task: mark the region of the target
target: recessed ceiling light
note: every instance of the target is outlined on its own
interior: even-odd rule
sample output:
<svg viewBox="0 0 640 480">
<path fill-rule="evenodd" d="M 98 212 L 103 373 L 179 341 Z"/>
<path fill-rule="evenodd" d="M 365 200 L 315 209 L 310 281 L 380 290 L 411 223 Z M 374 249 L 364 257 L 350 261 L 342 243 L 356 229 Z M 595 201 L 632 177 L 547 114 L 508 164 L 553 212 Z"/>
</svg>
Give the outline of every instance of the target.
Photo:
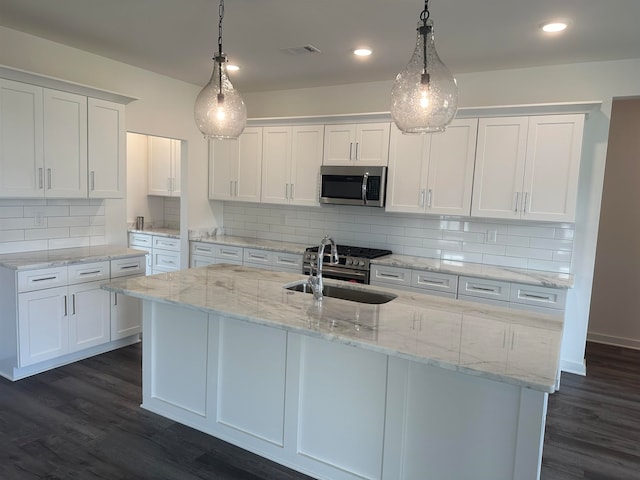
<svg viewBox="0 0 640 480">
<path fill-rule="evenodd" d="M 229 64 L 227 66 L 227 70 L 232 71 L 237 71 L 239 70 L 239 66 L 235 65 Z"/>
<path fill-rule="evenodd" d="M 560 32 L 566 29 L 568 25 L 566 22 L 551 22 L 541 25 L 541 29 L 545 32 L 549 33 L 553 33 Z"/>
<path fill-rule="evenodd" d="M 353 51 L 354 55 L 358 56 L 362 56 L 362 57 L 371 55 L 372 53 L 373 52 L 369 49 L 365 48 L 358 48 Z"/>
</svg>

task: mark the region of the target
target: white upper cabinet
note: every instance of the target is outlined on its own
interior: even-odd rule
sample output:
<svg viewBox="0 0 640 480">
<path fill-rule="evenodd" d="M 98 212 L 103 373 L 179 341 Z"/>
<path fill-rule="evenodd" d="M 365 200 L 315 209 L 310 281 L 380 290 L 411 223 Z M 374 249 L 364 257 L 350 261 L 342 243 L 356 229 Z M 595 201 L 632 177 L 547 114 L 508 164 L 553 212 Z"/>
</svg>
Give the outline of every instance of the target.
<svg viewBox="0 0 640 480">
<path fill-rule="evenodd" d="M 41 197 L 43 193 L 43 170 L 44 166 L 43 143 L 43 88 L 31 85 L 0 79 L 0 197 Z"/>
<path fill-rule="evenodd" d="M 237 140 L 213 140 L 210 144 L 209 173 L 209 198 L 216 200 L 228 200 L 252 202 L 259 202 L 261 194 L 262 142 L 262 127 L 247 127 Z"/>
<path fill-rule="evenodd" d="M 99 100 L 81 95 L 0 78 L 0 198 L 120 198 L 124 196 L 125 166 L 124 134 L 124 107 L 120 104 Z"/>
<path fill-rule="evenodd" d="M 121 104 L 92 98 L 88 98 L 88 159 L 89 181 L 89 198 L 123 198 L 126 187 L 125 152 L 126 147 L 124 119 L 124 106 Z"/>
<path fill-rule="evenodd" d="M 340 125 L 326 125 L 324 132 L 324 146 L 323 165 L 351 165 L 376 166 L 384 166 L 388 165 L 389 147 L 390 123 L 385 122 L 379 123 L 348 124 Z"/>
<path fill-rule="evenodd" d="M 305 205 L 318 205 L 318 194 L 319 172 L 322 161 L 324 127 L 320 124 L 311 126 L 279 127 L 264 127 L 263 132 L 262 203 L 271 203 Z"/>
<path fill-rule="evenodd" d="M 444 215 L 469 215 L 470 211 L 477 128 L 477 119 L 462 119 L 453 121 L 443 133 L 424 135 L 404 135 L 393 124 L 391 132 L 386 209 L 387 211 L 429 213 Z"/>
<path fill-rule="evenodd" d="M 473 192 L 472 216 L 495 218 L 510 218 L 543 221 L 574 222 L 584 119 L 582 114 L 568 115 L 555 115 L 480 119 L 479 124 Z"/>
<path fill-rule="evenodd" d="M 148 141 L 148 194 L 162 196 L 180 196 L 180 173 L 181 165 L 180 144 L 179 140 L 162 137 L 149 136 Z"/>
<path fill-rule="evenodd" d="M 44 89 L 44 139 L 45 197 L 66 198 L 87 198 L 87 97 L 60 91 Z"/>
</svg>

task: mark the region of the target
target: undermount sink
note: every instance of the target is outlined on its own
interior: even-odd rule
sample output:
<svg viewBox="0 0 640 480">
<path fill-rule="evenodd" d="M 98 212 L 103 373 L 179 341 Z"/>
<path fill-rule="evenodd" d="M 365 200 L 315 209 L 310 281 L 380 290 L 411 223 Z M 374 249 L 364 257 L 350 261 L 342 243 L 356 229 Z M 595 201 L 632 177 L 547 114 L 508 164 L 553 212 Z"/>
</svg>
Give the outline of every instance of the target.
<svg viewBox="0 0 640 480">
<path fill-rule="evenodd" d="M 341 299 L 360 303 L 371 304 L 384 304 L 398 297 L 394 294 L 374 291 L 351 288 L 325 284 L 323 290 L 323 296 L 328 297 Z M 313 294 L 312 289 L 305 279 L 291 284 L 284 285 L 283 288 L 293 291 Z"/>
</svg>

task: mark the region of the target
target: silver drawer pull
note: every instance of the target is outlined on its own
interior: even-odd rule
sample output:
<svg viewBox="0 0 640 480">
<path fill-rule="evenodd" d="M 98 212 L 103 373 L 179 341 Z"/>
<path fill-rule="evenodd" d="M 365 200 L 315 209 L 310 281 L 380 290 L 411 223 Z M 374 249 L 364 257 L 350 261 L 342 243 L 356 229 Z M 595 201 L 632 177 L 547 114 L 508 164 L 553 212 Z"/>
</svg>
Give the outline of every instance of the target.
<svg viewBox="0 0 640 480">
<path fill-rule="evenodd" d="M 445 285 L 446 283 L 445 281 L 429 280 L 420 280 L 421 283 L 436 285 Z"/>
<path fill-rule="evenodd" d="M 250 254 L 249 257 L 255 259 L 266 260 L 267 258 L 266 256 L 262 256 L 253 254 Z"/>
<path fill-rule="evenodd" d="M 209 253 L 213 250 L 206 248 L 200 247 L 196 247 L 195 250 L 201 252 L 205 252 Z"/>
<path fill-rule="evenodd" d="M 44 277 L 30 280 L 33 282 L 46 281 L 51 280 L 55 280 L 59 277 L 55 276 L 50 276 L 52 277 Z"/>
<path fill-rule="evenodd" d="M 550 296 L 540 295 L 525 293 L 520 295 L 522 296 L 520 297 L 536 299 L 541 300 L 546 300 L 551 301 L 552 299 Z"/>
<path fill-rule="evenodd" d="M 474 290 L 486 292 L 497 292 L 497 289 L 485 287 L 473 286 L 469 288 L 471 289 L 469 290 Z"/>
<path fill-rule="evenodd" d="M 236 255 L 236 252 L 234 251 L 229 251 L 221 250 L 220 252 L 221 254 L 230 255 Z"/>
<path fill-rule="evenodd" d="M 81 276 L 84 275 L 88 275 L 97 274 L 101 273 L 101 270 L 94 270 L 96 271 L 81 272 L 79 273 Z"/>
<path fill-rule="evenodd" d="M 119 268 L 123 270 L 127 269 L 136 268 L 138 267 L 138 264 L 132 264 L 130 265 L 122 266 Z"/>
<path fill-rule="evenodd" d="M 400 279 L 402 278 L 400 275 L 384 273 L 385 272 L 381 272 L 377 274 L 379 275 L 377 276 L 388 278 Z"/>
<path fill-rule="evenodd" d="M 297 262 L 295 260 L 291 259 L 282 258 L 278 260 L 280 263 L 284 263 L 297 264 Z"/>
</svg>

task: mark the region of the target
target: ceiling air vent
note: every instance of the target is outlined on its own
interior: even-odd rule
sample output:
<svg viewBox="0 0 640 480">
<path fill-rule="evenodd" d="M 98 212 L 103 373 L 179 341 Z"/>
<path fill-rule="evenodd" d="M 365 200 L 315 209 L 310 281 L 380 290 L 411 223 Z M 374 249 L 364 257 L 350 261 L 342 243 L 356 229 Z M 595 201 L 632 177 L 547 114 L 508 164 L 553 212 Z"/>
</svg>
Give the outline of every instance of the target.
<svg viewBox="0 0 640 480">
<path fill-rule="evenodd" d="M 314 53 L 321 53 L 321 51 L 316 47 L 310 44 L 308 44 L 303 46 L 291 47 L 280 49 L 285 53 L 292 55 L 298 55 Z"/>
</svg>

